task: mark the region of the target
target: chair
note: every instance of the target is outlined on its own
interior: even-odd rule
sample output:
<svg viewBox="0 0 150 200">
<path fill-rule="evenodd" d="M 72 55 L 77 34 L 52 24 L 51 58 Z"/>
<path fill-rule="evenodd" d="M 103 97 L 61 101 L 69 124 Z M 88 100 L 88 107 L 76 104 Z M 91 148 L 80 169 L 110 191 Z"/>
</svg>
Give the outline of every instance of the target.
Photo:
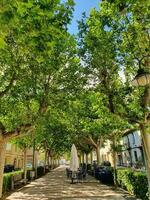
<svg viewBox="0 0 150 200">
<path fill-rule="evenodd" d="M 78 182 L 82 181 L 83 183 L 83 174 L 81 170 L 80 169 L 77 173 L 77 180 Z"/>
<path fill-rule="evenodd" d="M 68 179 L 72 177 L 72 171 L 70 169 L 66 168 L 66 174 Z"/>
</svg>

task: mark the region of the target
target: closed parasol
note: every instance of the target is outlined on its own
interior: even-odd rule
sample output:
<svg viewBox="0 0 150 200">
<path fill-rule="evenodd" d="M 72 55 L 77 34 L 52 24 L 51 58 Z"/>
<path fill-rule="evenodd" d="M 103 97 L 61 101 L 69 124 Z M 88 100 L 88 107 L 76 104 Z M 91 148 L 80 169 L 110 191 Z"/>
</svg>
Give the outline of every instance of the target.
<svg viewBox="0 0 150 200">
<path fill-rule="evenodd" d="M 71 155 L 70 166 L 70 170 L 73 172 L 77 172 L 79 167 L 79 162 L 77 152 L 77 150 L 74 144 L 73 143 L 71 150 Z"/>
</svg>

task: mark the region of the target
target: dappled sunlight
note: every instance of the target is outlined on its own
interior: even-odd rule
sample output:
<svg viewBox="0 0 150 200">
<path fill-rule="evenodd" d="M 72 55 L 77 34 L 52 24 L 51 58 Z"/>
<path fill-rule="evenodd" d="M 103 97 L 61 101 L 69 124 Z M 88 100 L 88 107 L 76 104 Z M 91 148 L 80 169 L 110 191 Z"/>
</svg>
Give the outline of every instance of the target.
<svg viewBox="0 0 150 200">
<path fill-rule="evenodd" d="M 65 173 L 64 174 L 65 169 L 64 167 L 60 167 L 56 169 L 49 173 L 45 176 L 34 181 L 15 192 L 5 199 L 6 200 L 51 200 L 55 199 L 60 200 L 85 200 L 83 199 L 90 200 L 135 200 L 135 198 L 133 198 L 127 194 L 123 191 L 119 190 L 116 192 L 112 187 L 105 185 L 101 184 L 96 180 L 92 177 L 88 176 L 87 180 L 84 181 L 86 182 L 71 184 L 71 180 L 67 180 Z"/>
<path fill-rule="evenodd" d="M 33 195 L 27 193 L 21 192 L 16 192 L 9 197 L 7 197 L 7 200 L 18 200 L 16 199 L 21 200 L 30 200 L 28 199 L 32 200 L 30 199 L 35 200 L 33 199 L 39 200 L 40 199 L 45 200 L 46 198 L 44 194 L 40 194 L 39 196 L 39 193 L 35 194 L 31 194 Z"/>
</svg>

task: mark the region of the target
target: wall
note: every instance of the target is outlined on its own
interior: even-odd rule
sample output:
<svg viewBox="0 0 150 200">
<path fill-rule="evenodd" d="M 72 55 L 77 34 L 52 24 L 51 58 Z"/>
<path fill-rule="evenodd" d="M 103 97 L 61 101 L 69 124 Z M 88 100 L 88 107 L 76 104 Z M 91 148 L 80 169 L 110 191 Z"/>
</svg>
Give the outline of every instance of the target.
<svg viewBox="0 0 150 200">
<path fill-rule="evenodd" d="M 143 153 L 142 142 L 140 134 L 140 131 L 134 131 L 133 133 L 129 133 L 123 136 L 120 142 L 120 143 L 122 146 L 122 151 L 119 153 L 117 153 L 117 162 L 118 166 L 130 166 L 139 168 L 144 167 L 144 157 Z M 107 140 L 104 145 L 104 147 L 100 149 L 100 150 L 101 161 L 109 161 L 111 164 L 112 166 L 113 162 L 111 148 L 110 142 L 111 141 Z"/>
<path fill-rule="evenodd" d="M 100 154 L 101 160 L 102 162 L 107 161 L 108 161 L 112 164 L 110 165 L 113 165 L 113 162 L 111 148 L 110 141 L 108 140 L 104 143 L 104 147 L 100 149 Z"/>
<path fill-rule="evenodd" d="M 139 131 L 135 131 L 132 133 L 130 133 L 126 135 L 122 138 L 121 145 L 122 143 L 123 148 L 122 152 L 119 154 L 118 159 L 118 165 L 129 166 L 134 166 L 139 165 L 143 163 L 144 166 L 144 157 L 143 153 L 142 142 L 141 138 L 140 133 Z"/>
<path fill-rule="evenodd" d="M 15 144 L 7 143 L 6 150 L 5 165 L 14 165 L 16 169 L 17 168 L 22 168 L 23 166 L 23 153 Z"/>
</svg>

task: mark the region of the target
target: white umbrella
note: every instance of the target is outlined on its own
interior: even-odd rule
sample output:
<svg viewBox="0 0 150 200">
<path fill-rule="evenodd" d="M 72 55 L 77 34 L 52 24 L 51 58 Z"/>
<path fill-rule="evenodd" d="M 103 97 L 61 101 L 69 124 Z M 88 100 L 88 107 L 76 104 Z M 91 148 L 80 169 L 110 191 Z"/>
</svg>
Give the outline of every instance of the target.
<svg viewBox="0 0 150 200">
<path fill-rule="evenodd" d="M 78 159 L 77 150 L 74 144 L 73 143 L 71 150 L 71 156 L 70 165 L 70 169 L 72 172 L 76 172 L 78 170 L 79 166 L 79 160 Z"/>
</svg>

